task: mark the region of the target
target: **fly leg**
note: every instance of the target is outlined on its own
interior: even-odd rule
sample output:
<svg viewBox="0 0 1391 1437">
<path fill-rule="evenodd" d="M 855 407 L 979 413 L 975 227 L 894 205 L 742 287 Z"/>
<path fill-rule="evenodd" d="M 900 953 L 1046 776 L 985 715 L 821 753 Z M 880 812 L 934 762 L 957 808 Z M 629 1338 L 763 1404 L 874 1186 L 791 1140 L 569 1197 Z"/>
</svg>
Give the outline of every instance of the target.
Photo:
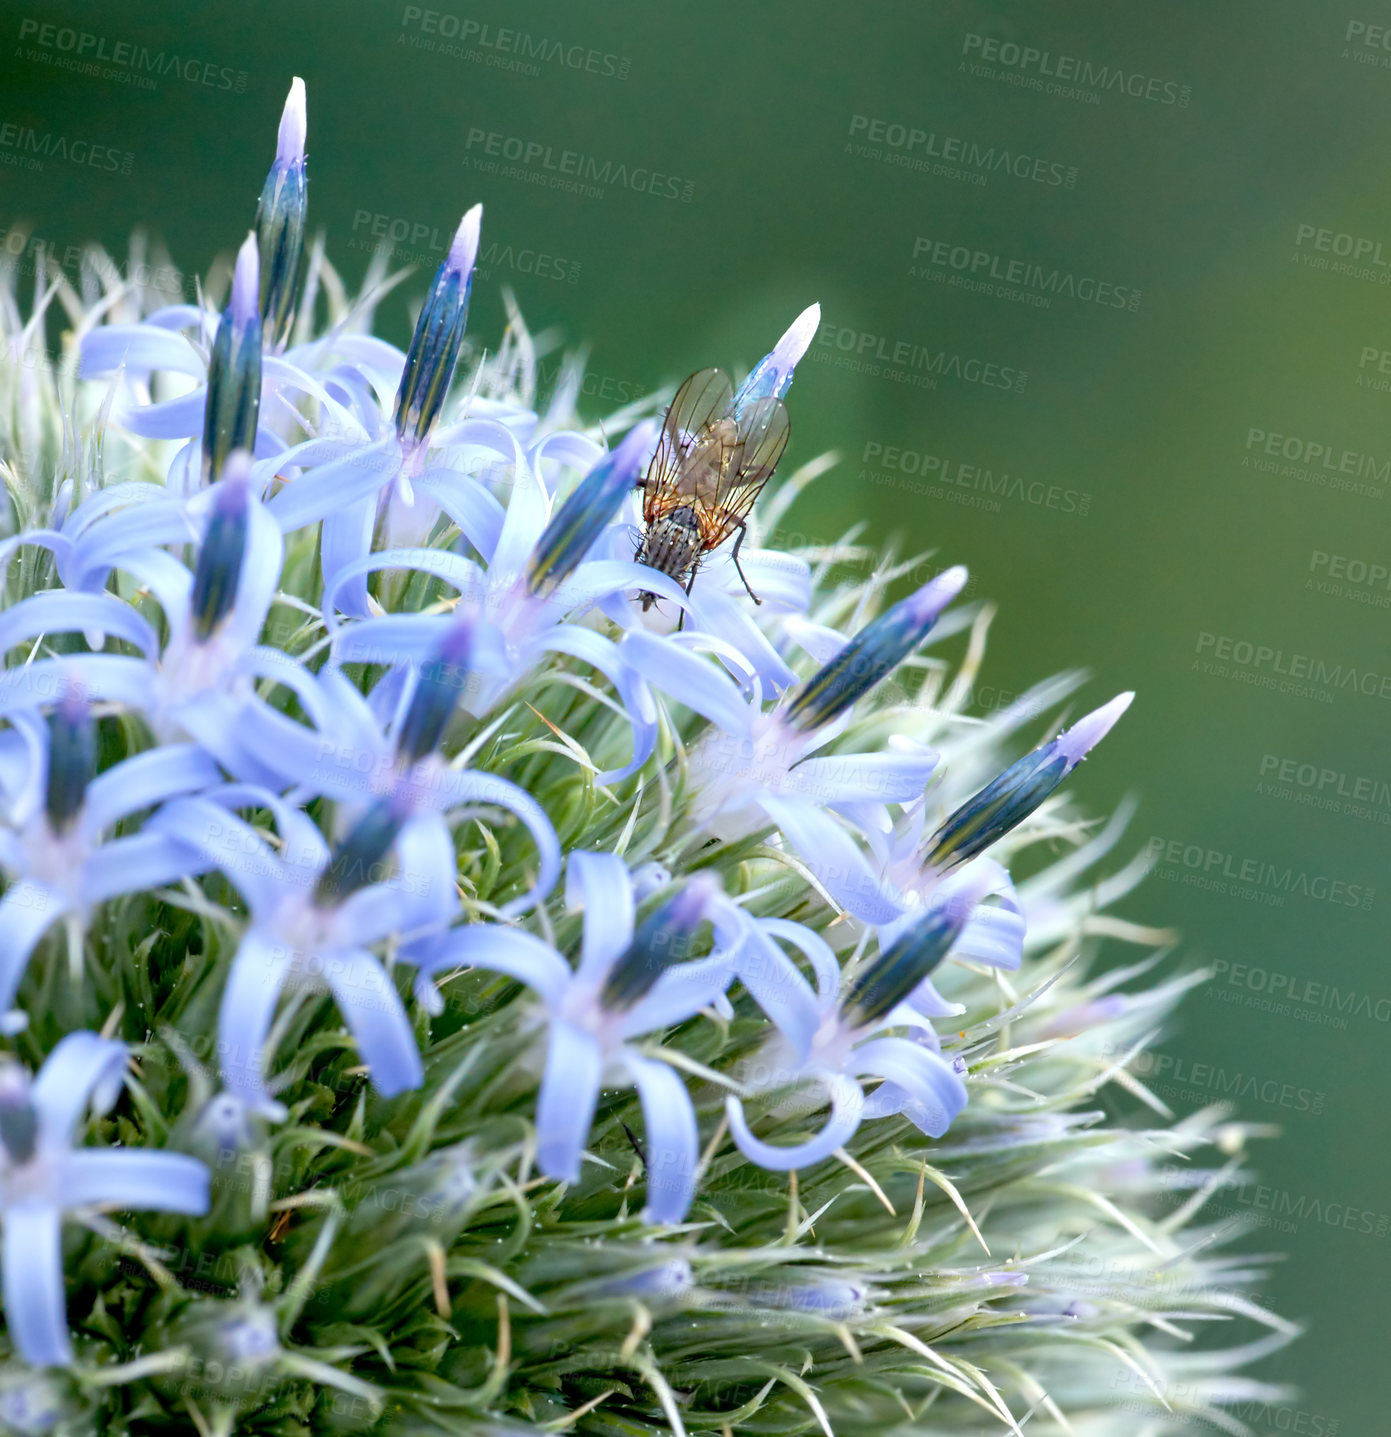
<svg viewBox="0 0 1391 1437">
<path fill-rule="evenodd" d="M 690 577 L 685 586 L 685 591 L 688 597 L 692 590 L 697 571 L 698 566 L 693 568 Z M 680 615 L 677 632 L 681 632 L 683 628 L 686 610 L 683 605 Z"/>
<path fill-rule="evenodd" d="M 746 522 L 741 521 L 738 526 L 738 534 L 731 552 L 731 557 L 741 580 L 750 596 L 756 605 L 761 605 L 762 600 L 751 588 L 739 562 L 740 549 L 747 532 Z"/>
</svg>

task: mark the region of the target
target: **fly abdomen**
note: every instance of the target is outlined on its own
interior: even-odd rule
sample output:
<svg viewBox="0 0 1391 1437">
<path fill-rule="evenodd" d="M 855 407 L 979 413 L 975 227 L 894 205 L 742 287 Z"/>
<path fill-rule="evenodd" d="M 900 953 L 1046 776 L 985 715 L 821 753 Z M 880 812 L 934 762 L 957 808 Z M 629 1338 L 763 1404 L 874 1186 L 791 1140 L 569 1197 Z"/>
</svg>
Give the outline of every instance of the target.
<svg viewBox="0 0 1391 1437">
<path fill-rule="evenodd" d="M 637 555 L 637 562 L 648 565 L 682 584 L 694 567 L 701 552 L 701 536 L 696 510 L 687 506 L 682 506 L 661 517 L 647 531 Z M 651 594 L 642 594 L 643 608 L 649 608 L 656 597 Z"/>
</svg>

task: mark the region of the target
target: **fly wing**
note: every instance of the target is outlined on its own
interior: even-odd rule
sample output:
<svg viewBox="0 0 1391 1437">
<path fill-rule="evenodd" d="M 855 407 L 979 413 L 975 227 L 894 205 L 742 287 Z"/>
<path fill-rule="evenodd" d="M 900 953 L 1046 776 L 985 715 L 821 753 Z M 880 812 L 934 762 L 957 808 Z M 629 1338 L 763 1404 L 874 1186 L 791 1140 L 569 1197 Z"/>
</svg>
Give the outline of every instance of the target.
<svg viewBox="0 0 1391 1437">
<path fill-rule="evenodd" d="M 721 541 L 746 517 L 782 457 L 790 436 L 790 419 L 782 400 L 769 396 L 739 410 L 737 416 L 737 436 L 719 485 L 713 508 Z"/>
<path fill-rule="evenodd" d="M 667 412 L 655 454 L 649 467 L 644 486 L 644 517 L 649 524 L 670 506 L 671 497 L 681 493 L 683 472 L 693 465 L 704 469 L 712 460 L 718 469 L 724 467 L 720 457 L 725 444 L 720 434 L 720 422 L 732 404 L 733 392 L 729 378 L 720 369 L 710 368 L 693 373 L 679 388 Z"/>
</svg>

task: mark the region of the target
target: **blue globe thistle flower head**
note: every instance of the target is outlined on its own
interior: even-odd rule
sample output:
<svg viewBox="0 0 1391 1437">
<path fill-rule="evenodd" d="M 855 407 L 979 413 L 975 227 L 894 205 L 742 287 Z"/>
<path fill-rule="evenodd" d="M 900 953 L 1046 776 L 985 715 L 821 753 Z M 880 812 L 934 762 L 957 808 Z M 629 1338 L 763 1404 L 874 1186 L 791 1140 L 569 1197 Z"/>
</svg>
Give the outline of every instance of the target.
<svg viewBox="0 0 1391 1437">
<path fill-rule="evenodd" d="M 1115 1378 L 1141 1369 L 1221 1426 L 1233 1403 L 1280 1390 L 1230 1373 L 1288 1340 L 1294 1328 L 1247 1298 L 1202 1209 L 1244 1170 L 1250 1127 L 1212 1110 L 1175 1120 L 1127 1065 L 1195 979 L 1153 977 L 1170 935 L 1102 911 L 1143 875 L 1144 857 L 1112 862 L 1134 804 L 1094 826 L 1062 784 L 1129 704 L 1124 693 L 1058 734 L 1051 716 L 1082 679 L 1046 680 L 1000 710 L 971 706 L 990 611 L 963 603 L 959 565 L 890 602 L 913 568 L 855 543 L 762 547 L 824 459 L 778 477 L 748 515 L 748 545 L 704 556 L 690 593 L 632 558 L 656 400 L 583 420 L 578 362 L 564 360 L 552 394 L 515 305 L 502 344 L 485 352 L 464 334 L 481 218 L 469 210 L 426 296 L 408 353 L 368 333 L 385 265 L 350 299 L 319 244 L 304 258 L 306 95 L 291 84 L 275 156 L 225 307 L 158 303 L 141 285 L 85 289 L 73 403 L 46 361 L 17 370 L 20 305 L 0 287 L 0 398 L 18 418 L 0 439 L 17 528 L 0 539 L 0 1245 L 9 1362 L 0 1365 L 0 1423 L 90 1436 L 152 1421 L 214 1432 L 451 1423 L 468 1432 L 854 1429 L 1059 1423 L 1081 1411 L 1095 1437 L 1130 1431 L 1142 1402 Z M 719 383 L 720 422 L 781 403 L 822 321 L 809 306 L 737 389 Z M 1195 1359 L 1180 1340 L 1196 1314 L 1260 1331 Z M 1093 961 L 1101 938 L 1152 948 L 1134 964 Z M 1041 719 L 1055 737 L 1014 763 L 1019 731 Z M 1109 1098 L 1118 1083 L 1151 1109 L 1138 1129 Z M 1098 1301 L 1095 1271 L 1119 1274 Z M 971 629 L 964 661 L 946 642 Z"/>
</svg>

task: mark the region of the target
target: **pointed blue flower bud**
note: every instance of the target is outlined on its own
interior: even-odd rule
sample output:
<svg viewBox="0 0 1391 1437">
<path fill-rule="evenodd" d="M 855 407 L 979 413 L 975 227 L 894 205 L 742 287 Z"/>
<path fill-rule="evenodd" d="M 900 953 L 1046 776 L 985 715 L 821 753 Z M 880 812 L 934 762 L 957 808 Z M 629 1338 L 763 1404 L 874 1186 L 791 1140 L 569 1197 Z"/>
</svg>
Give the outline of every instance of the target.
<svg viewBox="0 0 1391 1437">
<path fill-rule="evenodd" d="M 80 811 L 88 786 L 97 773 L 97 736 L 96 723 L 89 704 L 79 690 L 74 689 L 63 697 L 48 719 L 48 766 L 45 795 L 45 804 L 49 825 L 55 833 L 65 831 Z"/>
<path fill-rule="evenodd" d="M 702 922 L 717 885 L 711 874 L 697 874 L 676 894 L 640 923 L 629 946 L 615 961 L 606 978 L 600 997 L 602 1004 L 611 1011 L 631 1008 L 648 993 L 666 968 L 687 956 L 694 936 Z"/>
<path fill-rule="evenodd" d="M 467 617 L 459 617 L 453 624 L 431 659 L 421 666 L 413 695 L 395 737 L 398 759 L 407 764 L 418 762 L 436 749 L 443 736 L 468 677 L 473 644 L 472 624 Z"/>
<path fill-rule="evenodd" d="M 925 861 L 928 867 L 942 869 L 974 858 L 1036 810 L 1125 712 L 1135 695 L 1127 691 L 1078 721 L 1072 728 L 1015 763 L 985 788 L 958 808 L 929 840 Z"/>
<path fill-rule="evenodd" d="M 225 477 L 218 484 L 197 562 L 190 600 L 190 609 L 195 637 L 205 643 L 233 609 L 238 591 L 249 531 L 249 494 L 250 460 L 245 450 L 238 450 L 228 459 Z"/>
<path fill-rule="evenodd" d="M 239 251 L 234 269 L 230 300 L 221 317 L 209 361 L 203 435 L 203 476 L 205 484 L 220 477 L 229 453 L 238 448 L 254 451 L 261 387 L 262 333 L 259 303 L 259 263 L 256 236 L 250 233 Z"/>
<path fill-rule="evenodd" d="M 820 305 L 813 304 L 801 313 L 770 352 L 753 370 L 735 395 L 731 411 L 736 415 L 763 398 L 782 398 L 790 388 L 796 367 L 813 340 L 820 323 Z"/>
<path fill-rule="evenodd" d="M 425 441 L 437 418 L 452 380 L 465 329 L 473 269 L 478 249 L 482 210 L 481 203 L 465 213 L 445 260 L 438 269 L 417 320 L 396 400 L 394 420 L 401 442 L 417 446 Z"/>
<path fill-rule="evenodd" d="M 533 593 L 551 592 L 570 576 L 617 513 L 624 499 L 634 491 L 640 472 L 655 445 L 657 425 L 649 420 L 636 425 L 619 445 L 594 466 L 551 519 L 538 542 L 528 566 L 528 584 Z"/>
<path fill-rule="evenodd" d="M 272 1308 L 254 1300 L 203 1298 L 186 1306 L 168 1327 L 155 1326 L 154 1335 L 165 1350 L 186 1349 L 190 1359 L 187 1367 L 158 1375 L 156 1385 L 176 1395 L 186 1391 L 193 1382 L 202 1396 L 227 1411 L 263 1406 L 286 1379 L 280 1365 L 285 1352 L 279 1341 L 277 1316 Z"/>
<path fill-rule="evenodd" d="M 330 907 L 340 903 L 354 892 L 380 879 L 373 874 L 384 862 L 412 809 L 402 796 L 392 795 L 378 800 L 368 809 L 335 847 L 316 885 L 313 899 L 321 907 Z"/>
<path fill-rule="evenodd" d="M 967 570 L 958 565 L 941 574 L 866 626 L 796 692 L 786 713 L 790 723 L 805 731 L 813 730 L 832 720 L 880 681 L 923 641 L 944 609 L 966 584 Z"/>
<path fill-rule="evenodd" d="M 10 1163 L 18 1167 L 30 1161 L 36 1152 L 38 1132 L 38 1115 L 31 1098 L 30 1081 L 27 1074 L 15 1063 L 6 1059 L 0 1067 L 0 1142 Z"/>
<path fill-rule="evenodd" d="M 0 1431 L 18 1437 L 48 1437 L 68 1431 L 81 1431 L 81 1403 L 70 1380 L 60 1370 L 32 1368 L 15 1359 L 0 1365 Z"/>
<path fill-rule="evenodd" d="M 299 296 L 307 209 L 307 188 L 305 158 L 307 119 L 305 87 L 301 77 L 294 78 L 282 113 L 276 158 L 267 176 L 257 208 L 254 225 L 259 249 L 260 275 L 259 305 L 266 336 L 276 349 L 284 346 L 292 325 Z"/>
<path fill-rule="evenodd" d="M 849 1028 L 863 1028 L 883 1019 L 921 984 L 950 952 L 975 907 L 994 882 L 993 875 L 983 875 L 976 882 L 948 895 L 941 895 L 848 984 L 840 1000 L 841 1015 Z"/>
</svg>

